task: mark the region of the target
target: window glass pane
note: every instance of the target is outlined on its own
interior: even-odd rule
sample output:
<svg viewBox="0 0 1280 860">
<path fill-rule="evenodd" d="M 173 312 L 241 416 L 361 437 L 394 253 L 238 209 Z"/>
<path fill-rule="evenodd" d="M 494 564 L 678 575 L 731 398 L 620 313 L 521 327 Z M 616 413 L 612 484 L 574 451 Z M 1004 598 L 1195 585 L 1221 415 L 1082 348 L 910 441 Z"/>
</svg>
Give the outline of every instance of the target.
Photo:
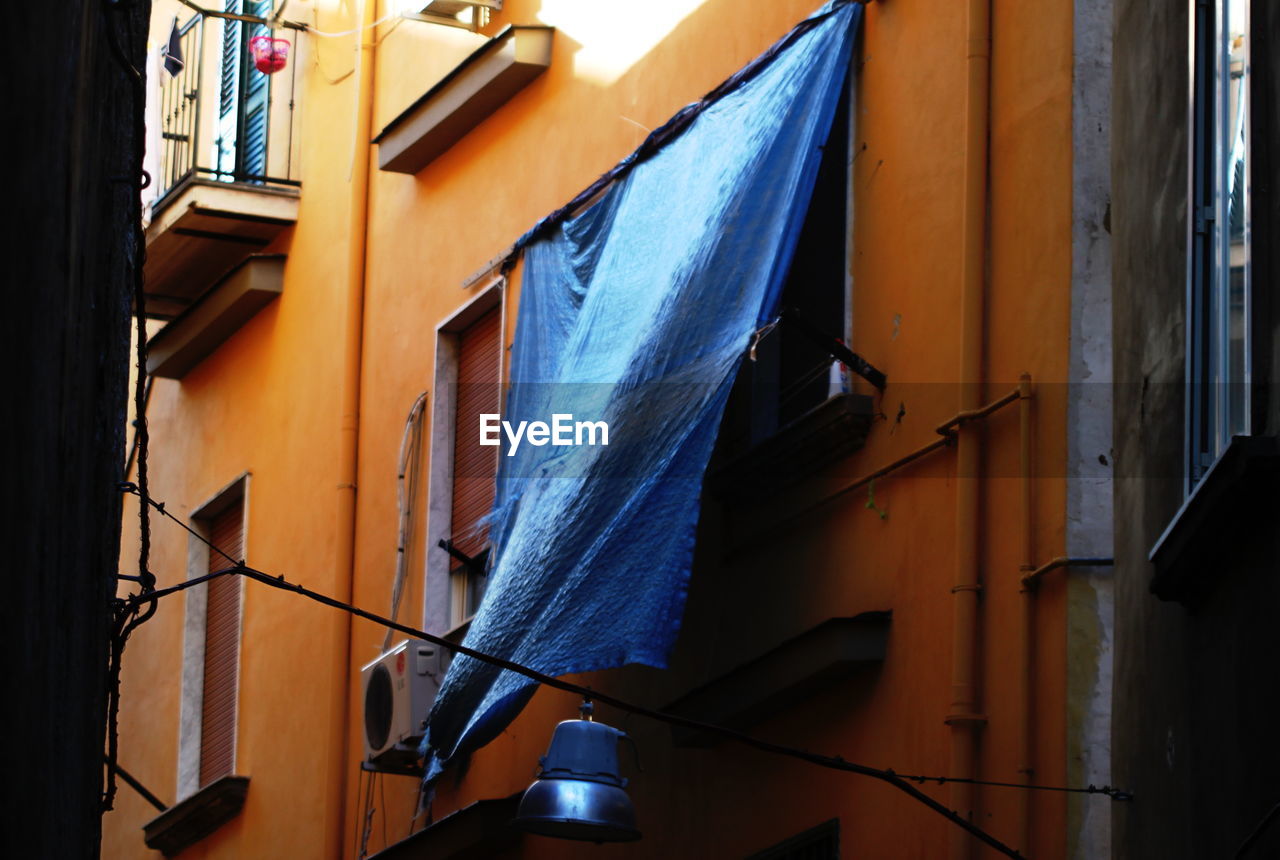
<svg viewBox="0 0 1280 860">
<path fill-rule="evenodd" d="M 1193 135 L 1188 259 L 1187 374 L 1188 492 L 1195 486 L 1230 443 L 1231 437 L 1250 433 L 1251 330 L 1250 205 L 1250 55 L 1248 0 L 1216 0 L 1211 4 L 1194 6 L 1193 84 L 1194 100 L 1190 120 Z"/>
<path fill-rule="evenodd" d="M 1227 435 L 1248 433 L 1248 326 L 1249 310 L 1248 123 L 1249 78 L 1248 73 L 1247 0 L 1230 0 L 1228 10 L 1227 43 L 1224 47 L 1227 53 L 1228 124 L 1225 129 L 1227 226 L 1225 230 L 1228 302 L 1228 370 L 1230 382 Z"/>
<path fill-rule="evenodd" d="M 1249 256 L 1248 69 L 1247 0 L 1222 0 L 1216 36 L 1214 146 L 1215 192 L 1213 296 L 1210 334 L 1214 413 L 1213 454 L 1221 454 L 1233 435 L 1248 433 L 1249 367 Z"/>
</svg>

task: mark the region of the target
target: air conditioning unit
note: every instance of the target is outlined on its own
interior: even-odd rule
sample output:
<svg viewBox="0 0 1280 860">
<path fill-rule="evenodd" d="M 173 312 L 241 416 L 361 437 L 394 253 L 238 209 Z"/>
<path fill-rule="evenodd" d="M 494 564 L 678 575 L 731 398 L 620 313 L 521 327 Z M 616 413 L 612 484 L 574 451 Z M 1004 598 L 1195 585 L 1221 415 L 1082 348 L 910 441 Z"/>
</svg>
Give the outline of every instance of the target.
<svg viewBox="0 0 1280 860">
<path fill-rule="evenodd" d="M 430 2 L 423 3 L 420 9 L 420 14 L 439 16 L 455 16 L 459 13 L 471 8 L 480 7 L 495 10 L 502 10 L 502 0 L 430 0 Z"/>
<path fill-rule="evenodd" d="M 447 668 L 448 652 L 432 643 L 416 639 L 409 639 L 401 642 L 362 668 L 364 712 L 364 728 L 366 769 L 393 772 L 411 771 L 419 758 L 417 748 L 424 733 L 423 726 Z"/>
</svg>

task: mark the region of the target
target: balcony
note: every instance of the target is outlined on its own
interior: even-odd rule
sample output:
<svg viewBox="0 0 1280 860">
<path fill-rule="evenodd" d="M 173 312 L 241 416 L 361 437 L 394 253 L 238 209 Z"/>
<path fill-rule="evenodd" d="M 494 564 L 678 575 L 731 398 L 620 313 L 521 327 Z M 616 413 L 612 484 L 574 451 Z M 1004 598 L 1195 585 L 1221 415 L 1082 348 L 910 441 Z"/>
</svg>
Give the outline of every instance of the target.
<svg viewBox="0 0 1280 860">
<path fill-rule="evenodd" d="M 379 147 L 379 166 L 382 170 L 414 175 L 460 140 L 548 68 L 551 62 L 554 29 L 546 26 L 510 26 L 482 45 L 385 127 L 373 140 Z M 463 4 L 435 2 L 428 7 L 450 9 Z"/>
<path fill-rule="evenodd" d="M 197 14 L 178 28 L 182 66 L 174 73 L 161 69 L 150 95 L 148 131 L 151 175 L 145 275 L 147 316 L 162 319 L 178 317 L 252 255 L 260 253 L 297 220 L 300 188 L 293 126 L 296 79 L 295 54 L 290 43 L 287 67 L 271 75 L 255 68 L 251 47 L 254 38 L 280 36 L 252 20 L 231 20 Z M 245 3 L 246 15 L 266 13 L 270 3 Z"/>
</svg>

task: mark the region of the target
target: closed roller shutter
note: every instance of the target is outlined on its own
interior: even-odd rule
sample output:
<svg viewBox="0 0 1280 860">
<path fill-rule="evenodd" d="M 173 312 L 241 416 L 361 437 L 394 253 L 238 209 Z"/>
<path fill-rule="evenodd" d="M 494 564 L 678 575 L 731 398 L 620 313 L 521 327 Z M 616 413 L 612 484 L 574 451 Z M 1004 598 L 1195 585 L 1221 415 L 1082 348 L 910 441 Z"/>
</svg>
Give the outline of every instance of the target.
<svg viewBox="0 0 1280 860">
<path fill-rule="evenodd" d="M 499 308 L 486 313 L 458 335 L 458 381 L 456 403 L 451 532 L 454 545 L 464 554 L 475 557 L 484 549 L 488 530 L 477 525 L 491 509 L 495 494 L 496 447 L 480 446 L 479 441 L 479 415 L 499 413 L 500 323 Z"/>
<path fill-rule="evenodd" d="M 204 786 L 223 776 L 231 774 L 234 764 L 236 701 L 238 682 L 238 651 L 240 632 L 240 577 L 226 574 L 208 582 L 205 637 L 200 766 L 200 785 Z M 233 558 L 243 558 L 243 503 L 238 501 L 209 522 L 211 542 Z M 223 555 L 210 551 L 209 572 L 225 568 L 228 563 Z"/>
</svg>

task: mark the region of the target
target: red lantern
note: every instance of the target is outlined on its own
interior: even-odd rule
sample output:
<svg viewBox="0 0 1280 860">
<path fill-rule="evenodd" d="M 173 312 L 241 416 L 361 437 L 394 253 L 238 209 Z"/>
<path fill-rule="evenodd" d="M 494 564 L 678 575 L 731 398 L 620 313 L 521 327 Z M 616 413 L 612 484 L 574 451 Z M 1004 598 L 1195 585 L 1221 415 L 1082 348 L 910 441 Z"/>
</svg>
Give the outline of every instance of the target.
<svg viewBox="0 0 1280 860">
<path fill-rule="evenodd" d="M 253 37 L 250 41 L 250 49 L 252 53 L 255 67 L 264 74 L 271 74 L 286 68 L 290 43 L 285 39 L 262 35 Z"/>
</svg>

